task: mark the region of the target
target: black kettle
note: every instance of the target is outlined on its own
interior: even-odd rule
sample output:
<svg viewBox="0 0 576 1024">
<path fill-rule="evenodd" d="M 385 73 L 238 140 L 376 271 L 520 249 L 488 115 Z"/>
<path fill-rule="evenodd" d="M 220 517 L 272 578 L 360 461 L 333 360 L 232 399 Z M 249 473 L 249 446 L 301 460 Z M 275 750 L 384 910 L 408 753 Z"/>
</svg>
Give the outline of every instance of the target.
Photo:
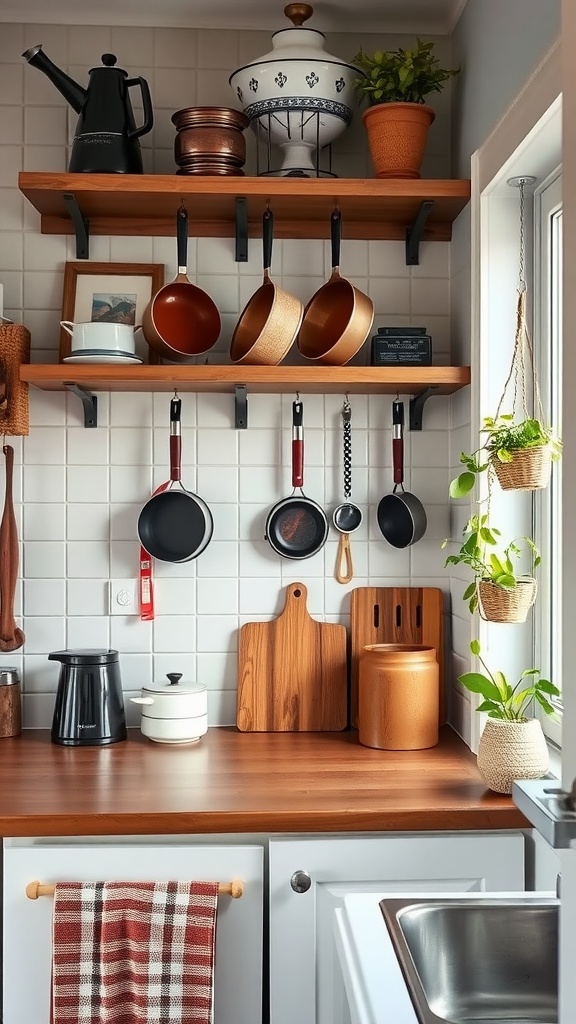
<svg viewBox="0 0 576 1024">
<path fill-rule="evenodd" d="M 118 651 L 110 649 L 69 649 L 48 653 L 48 660 L 60 661 L 61 665 L 51 732 L 52 742 L 68 746 L 107 745 L 127 738 L 124 706 L 120 675 Z"/>
<path fill-rule="evenodd" d="M 115 66 L 117 57 L 112 54 L 102 54 L 102 66 L 89 70 L 89 83 L 86 90 L 57 67 L 43 52 L 41 45 L 37 44 L 21 54 L 31 65 L 41 70 L 50 80 L 79 115 L 73 142 L 68 169 L 70 173 L 142 173 L 143 169 L 139 137 L 151 130 L 153 125 L 152 103 L 147 81 L 140 77 L 128 79 L 127 72 Z M 144 123 L 136 128 L 129 92 L 130 86 L 140 85 L 143 108 Z"/>
</svg>

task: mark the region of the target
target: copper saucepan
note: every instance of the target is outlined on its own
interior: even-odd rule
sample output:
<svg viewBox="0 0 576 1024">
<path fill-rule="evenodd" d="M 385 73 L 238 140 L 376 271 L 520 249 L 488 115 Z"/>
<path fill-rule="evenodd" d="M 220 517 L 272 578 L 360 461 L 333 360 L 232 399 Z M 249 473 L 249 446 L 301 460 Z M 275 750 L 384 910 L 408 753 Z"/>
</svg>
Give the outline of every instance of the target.
<svg viewBox="0 0 576 1024">
<path fill-rule="evenodd" d="M 335 208 L 331 216 L 332 273 L 330 278 L 312 297 L 306 306 L 297 341 L 298 348 L 303 356 L 316 362 L 331 365 L 345 365 L 356 355 L 369 333 L 374 319 L 374 308 L 372 300 L 340 275 L 341 211 Z"/>
<path fill-rule="evenodd" d="M 221 328 L 220 314 L 211 297 L 187 278 L 188 213 L 183 206 L 178 209 L 176 226 L 177 242 L 178 273 L 174 281 L 162 287 L 153 297 L 145 309 L 142 318 L 142 328 L 147 344 L 159 355 L 174 362 L 183 362 L 210 349 L 218 338 Z"/>
<path fill-rule="evenodd" d="M 273 237 L 273 213 L 268 208 L 263 215 L 263 283 L 250 299 L 241 314 L 231 339 L 230 356 L 233 363 L 260 365 L 278 365 L 287 354 L 295 339 L 302 320 L 303 310 L 302 302 L 274 284 L 270 277 Z"/>
</svg>

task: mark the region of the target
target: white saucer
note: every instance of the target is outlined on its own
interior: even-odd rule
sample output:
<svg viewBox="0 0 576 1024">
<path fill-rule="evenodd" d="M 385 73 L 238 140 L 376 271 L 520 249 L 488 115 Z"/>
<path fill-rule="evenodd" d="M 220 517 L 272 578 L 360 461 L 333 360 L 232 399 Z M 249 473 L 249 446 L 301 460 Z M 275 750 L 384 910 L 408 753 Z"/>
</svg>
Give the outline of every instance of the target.
<svg viewBox="0 0 576 1024">
<path fill-rule="evenodd" d="M 137 362 L 142 364 L 143 360 L 138 356 L 129 352 L 104 350 L 85 350 L 81 353 L 73 353 L 62 360 L 66 363 L 114 363 L 125 364 Z"/>
</svg>

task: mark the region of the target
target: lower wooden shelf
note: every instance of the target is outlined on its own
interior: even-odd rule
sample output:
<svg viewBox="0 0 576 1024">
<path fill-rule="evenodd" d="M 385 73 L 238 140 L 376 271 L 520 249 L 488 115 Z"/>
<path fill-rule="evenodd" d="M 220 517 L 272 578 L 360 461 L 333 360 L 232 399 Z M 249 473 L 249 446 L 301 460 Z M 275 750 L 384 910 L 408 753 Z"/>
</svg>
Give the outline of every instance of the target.
<svg viewBox="0 0 576 1024">
<path fill-rule="evenodd" d="M 91 391 L 138 392 L 172 392 L 175 388 L 182 392 L 234 392 L 237 386 L 244 385 L 249 393 L 346 393 L 418 395 L 432 388 L 437 395 L 452 394 L 470 383 L 470 368 L 445 366 L 392 368 L 360 367 L 283 366 L 275 367 L 220 365 L 182 365 L 140 366 L 101 364 L 25 364 L 20 367 L 20 379 L 42 390 L 64 390 L 71 385 Z"/>
</svg>

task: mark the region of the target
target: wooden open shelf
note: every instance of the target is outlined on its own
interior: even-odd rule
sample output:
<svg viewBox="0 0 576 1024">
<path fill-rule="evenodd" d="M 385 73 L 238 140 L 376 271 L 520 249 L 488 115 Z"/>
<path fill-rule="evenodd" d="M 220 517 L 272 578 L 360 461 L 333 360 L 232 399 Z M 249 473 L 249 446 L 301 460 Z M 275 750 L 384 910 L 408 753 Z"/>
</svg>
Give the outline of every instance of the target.
<svg viewBox="0 0 576 1024">
<path fill-rule="evenodd" d="M 443 366 L 403 368 L 287 366 L 273 367 L 221 365 L 181 365 L 141 366 L 101 364 L 25 364 L 20 367 L 20 379 L 43 390 L 64 390 L 67 385 L 74 384 L 89 391 L 170 392 L 176 388 L 182 392 L 234 392 L 236 386 L 244 384 L 251 393 L 346 393 L 418 395 L 430 388 L 438 395 L 450 395 L 470 383 L 470 368 Z"/>
<path fill-rule="evenodd" d="M 304 179 L 286 178 L 95 174 L 20 172 L 19 189 L 40 213 L 42 233 L 74 234 L 75 230 L 66 196 L 74 198 L 81 216 L 87 221 L 90 235 L 174 235 L 176 212 L 182 200 L 189 211 L 191 236 L 233 237 L 236 232 L 237 199 L 246 199 L 248 236 L 261 236 L 263 213 L 269 203 L 274 213 L 274 234 L 280 238 L 329 238 L 331 212 L 337 204 L 342 212 L 343 239 L 406 239 L 406 232 L 414 225 L 423 202 L 432 201 L 421 235 L 423 240 L 450 241 L 453 222 L 471 198 L 469 180 L 435 179 Z"/>
</svg>

